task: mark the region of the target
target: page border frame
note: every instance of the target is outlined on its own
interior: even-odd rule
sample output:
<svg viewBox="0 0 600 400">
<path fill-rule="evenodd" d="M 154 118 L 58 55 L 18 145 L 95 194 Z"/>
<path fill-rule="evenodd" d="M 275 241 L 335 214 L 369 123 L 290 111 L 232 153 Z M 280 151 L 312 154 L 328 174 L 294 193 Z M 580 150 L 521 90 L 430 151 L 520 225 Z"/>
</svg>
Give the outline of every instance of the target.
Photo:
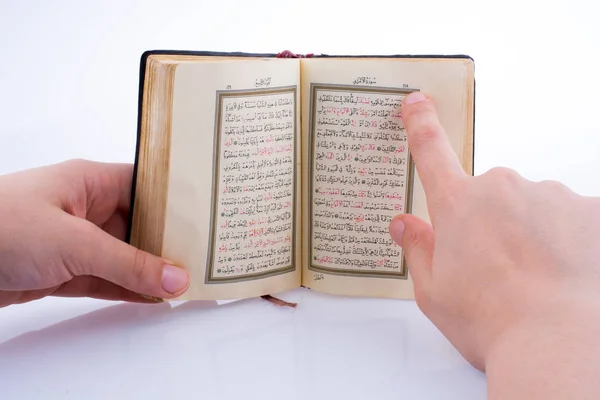
<svg viewBox="0 0 600 400">
<path fill-rule="evenodd" d="M 298 184 L 297 160 L 299 156 L 298 147 L 298 128 L 297 124 L 298 116 L 298 85 L 289 85 L 276 87 L 241 89 L 216 90 L 214 144 L 213 152 L 212 195 L 210 221 L 210 230 L 204 284 L 222 284 L 247 282 L 295 272 L 297 268 L 296 261 L 296 247 L 297 233 L 296 218 L 298 198 L 297 188 Z M 279 94 L 293 93 L 293 108 L 294 112 L 292 133 L 294 150 L 292 171 L 293 179 L 292 231 L 291 248 L 291 264 L 287 266 L 268 271 L 240 276 L 218 278 L 213 276 L 214 261 L 215 253 L 214 248 L 215 244 L 218 203 L 219 177 L 220 166 L 222 105 L 224 97 L 240 97 Z"/>
<path fill-rule="evenodd" d="M 315 130 L 314 125 L 315 121 L 316 95 L 317 91 L 324 90 L 346 92 L 362 92 L 384 94 L 402 94 L 406 95 L 420 90 L 415 88 L 399 87 L 389 87 L 346 84 L 328 84 L 311 82 L 310 87 L 308 136 L 308 155 L 309 165 L 307 165 L 309 175 L 307 184 L 308 196 L 307 206 L 308 218 L 307 236 L 308 244 L 308 264 L 307 269 L 313 272 L 340 276 L 370 278 L 399 279 L 408 280 L 408 270 L 403 248 L 401 251 L 401 263 L 400 272 L 376 271 L 366 271 L 324 267 L 314 264 L 313 247 L 313 226 L 314 220 L 312 211 L 314 170 L 314 136 Z M 408 148 L 405 205 L 404 203 L 405 214 L 410 214 L 412 210 L 414 178 L 414 161 Z"/>
</svg>

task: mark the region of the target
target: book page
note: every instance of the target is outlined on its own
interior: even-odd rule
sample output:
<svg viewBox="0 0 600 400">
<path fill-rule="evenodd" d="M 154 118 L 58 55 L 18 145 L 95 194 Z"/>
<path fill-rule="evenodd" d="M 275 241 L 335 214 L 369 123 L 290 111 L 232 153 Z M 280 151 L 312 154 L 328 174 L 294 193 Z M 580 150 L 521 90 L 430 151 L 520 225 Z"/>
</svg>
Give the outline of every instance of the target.
<svg viewBox="0 0 600 400">
<path fill-rule="evenodd" d="M 473 150 L 465 152 L 465 137 L 472 136 L 472 126 L 468 122 L 469 84 L 472 80 L 467 60 L 440 60 L 362 59 L 302 59 L 302 71 L 304 171 L 306 212 L 304 216 L 304 258 L 303 285 L 316 290 L 342 295 L 405 298 L 412 298 L 414 294 L 402 248 L 391 240 L 388 229 L 391 219 L 397 214 L 412 213 L 429 222 L 424 193 L 411 159 L 401 114 L 401 101 L 411 91 L 422 90 L 433 96 L 458 155 L 471 159 Z"/>
<path fill-rule="evenodd" d="M 301 274 L 298 249 L 300 220 L 298 213 L 300 188 L 299 169 L 299 65 L 297 60 L 208 61 L 181 64 L 177 68 L 175 80 L 168 197 L 162 255 L 188 270 L 192 279 L 191 287 L 181 299 L 235 299 L 276 293 L 300 286 Z"/>
</svg>

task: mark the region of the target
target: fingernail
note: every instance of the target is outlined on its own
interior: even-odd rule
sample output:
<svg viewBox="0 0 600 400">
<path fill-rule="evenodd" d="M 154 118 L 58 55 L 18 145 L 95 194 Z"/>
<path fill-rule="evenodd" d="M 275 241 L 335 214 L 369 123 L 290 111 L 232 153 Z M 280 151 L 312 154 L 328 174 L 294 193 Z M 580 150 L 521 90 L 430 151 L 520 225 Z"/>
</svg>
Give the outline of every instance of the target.
<svg viewBox="0 0 600 400">
<path fill-rule="evenodd" d="M 409 94 L 409 95 L 405 97 L 404 102 L 406 104 L 411 104 L 426 100 L 427 98 L 423 93 L 419 92 L 413 92 Z"/>
<path fill-rule="evenodd" d="M 390 234 L 392 239 L 396 244 L 400 246 L 402 245 L 402 241 L 404 229 L 404 224 L 402 220 L 396 217 L 391 221 L 389 228 Z"/>
<path fill-rule="evenodd" d="M 162 280 L 162 288 L 166 291 L 172 294 L 178 293 L 186 288 L 188 284 L 189 277 L 186 271 L 181 268 L 170 265 L 166 265 L 163 267 Z"/>
<path fill-rule="evenodd" d="M 140 296 L 148 300 L 150 300 L 154 301 L 158 303 L 160 303 L 164 302 L 164 299 L 158 297 L 142 294 L 140 294 Z"/>
</svg>

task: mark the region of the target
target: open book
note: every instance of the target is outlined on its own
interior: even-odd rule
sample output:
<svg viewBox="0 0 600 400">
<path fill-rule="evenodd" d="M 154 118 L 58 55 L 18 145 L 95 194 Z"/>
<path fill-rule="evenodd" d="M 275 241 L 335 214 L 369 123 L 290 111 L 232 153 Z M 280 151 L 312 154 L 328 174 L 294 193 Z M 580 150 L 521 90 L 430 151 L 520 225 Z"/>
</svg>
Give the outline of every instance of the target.
<svg viewBox="0 0 600 400">
<path fill-rule="evenodd" d="M 393 243 L 387 229 L 392 218 L 399 213 L 411 213 L 429 221 L 424 191 L 411 159 L 402 120 L 401 100 L 410 92 L 420 90 L 431 96 L 453 147 L 467 173 L 472 174 L 474 131 L 474 63 L 469 56 L 386 56 L 344 57 L 340 56 L 280 57 L 276 54 L 261 54 L 155 51 L 144 53 L 141 59 L 138 138 L 128 239 L 133 246 L 170 260 L 189 271 L 192 281 L 188 292 L 179 300 L 202 299 L 237 299 L 277 293 L 302 286 L 336 295 L 374 297 L 413 298 L 413 288 L 401 248 Z"/>
</svg>

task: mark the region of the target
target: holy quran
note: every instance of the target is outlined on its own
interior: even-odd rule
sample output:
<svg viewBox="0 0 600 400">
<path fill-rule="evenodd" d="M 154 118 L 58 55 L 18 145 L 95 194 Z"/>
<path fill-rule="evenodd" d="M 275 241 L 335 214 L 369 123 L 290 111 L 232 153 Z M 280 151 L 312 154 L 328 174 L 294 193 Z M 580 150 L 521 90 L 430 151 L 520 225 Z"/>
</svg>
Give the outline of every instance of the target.
<svg viewBox="0 0 600 400">
<path fill-rule="evenodd" d="M 141 56 L 138 131 L 128 240 L 131 245 L 172 261 L 189 272 L 192 286 L 180 300 L 210 299 L 227 300 L 274 294 L 302 286 L 334 295 L 396 298 L 414 298 L 414 292 L 402 249 L 391 240 L 387 226 L 395 215 L 408 212 L 429 221 L 425 195 L 412 160 L 402 120 L 402 98 L 414 91 L 423 91 L 433 99 L 449 140 L 467 174 L 473 174 L 475 64 L 469 56 L 346 56 L 226 53 L 179 51 L 148 51 Z"/>
</svg>

